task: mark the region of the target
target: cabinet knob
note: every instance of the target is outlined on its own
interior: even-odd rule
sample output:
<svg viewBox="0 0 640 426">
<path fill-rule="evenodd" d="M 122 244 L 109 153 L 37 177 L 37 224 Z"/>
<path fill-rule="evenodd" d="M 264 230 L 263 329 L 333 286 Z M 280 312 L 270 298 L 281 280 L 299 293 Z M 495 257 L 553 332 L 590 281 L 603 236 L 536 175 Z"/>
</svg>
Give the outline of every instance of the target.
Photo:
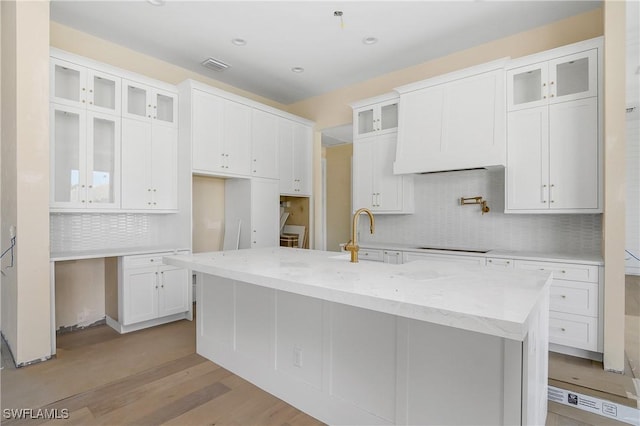
<svg viewBox="0 0 640 426">
<path fill-rule="evenodd" d="M 85 203 L 85 200 L 80 201 L 83 203 Z"/>
<path fill-rule="evenodd" d="M 153 202 L 154 207 L 157 203 L 155 202 Z"/>
<path fill-rule="evenodd" d="M 565 299 L 566 297 L 566 295 L 561 295 L 561 298 Z"/>
<path fill-rule="evenodd" d="M 545 95 L 544 94 L 543 99 L 546 99 L 548 97 Z"/>
<path fill-rule="evenodd" d="M 150 259 L 150 262 L 154 262 L 154 259 Z M 157 275 L 157 272 L 156 273 Z"/>
<path fill-rule="evenodd" d="M 149 104 L 148 107 L 151 107 L 151 104 Z"/>
<path fill-rule="evenodd" d="M 551 80 L 550 85 L 554 85 L 554 81 L 552 81 Z"/>
<path fill-rule="evenodd" d="M 85 100 L 82 100 L 82 103 L 85 103 Z"/>
<path fill-rule="evenodd" d="M 545 87 L 546 87 L 546 83 L 543 83 L 542 86 Z"/>
<path fill-rule="evenodd" d="M 158 107 L 155 105 L 152 107 L 155 109 Z"/>
<path fill-rule="evenodd" d="M 85 91 L 87 89 L 83 87 L 82 90 L 83 91 Z"/>
<path fill-rule="evenodd" d="M 566 331 L 565 328 L 561 328 L 561 331 L 564 332 Z"/>
<path fill-rule="evenodd" d="M 89 200 L 89 203 L 92 203 L 92 200 Z"/>
<path fill-rule="evenodd" d="M 157 119 L 157 117 L 155 116 L 152 118 Z"/>
<path fill-rule="evenodd" d="M 492 263 L 492 260 L 490 259 L 487 261 L 490 263 Z"/>
<path fill-rule="evenodd" d="M 148 205 L 151 205 L 151 202 L 148 202 Z"/>
<path fill-rule="evenodd" d="M 91 93 L 93 93 L 93 90 L 91 89 L 88 91 Z"/>
<path fill-rule="evenodd" d="M 253 241 L 254 244 L 256 244 L 256 241 Z"/>
<path fill-rule="evenodd" d="M 552 94 L 551 93 L 550 97 L 554 97 L 556 95 Z"/>
<path fill-rule="evenodd" d="M 156 189 L 153 189 L 153 192 L 156 192 Z"/>
<path fill-rule="evenodd" d="M 148 115 L 148 118 L 151 118 L 151 115 Z"/>
</svg>

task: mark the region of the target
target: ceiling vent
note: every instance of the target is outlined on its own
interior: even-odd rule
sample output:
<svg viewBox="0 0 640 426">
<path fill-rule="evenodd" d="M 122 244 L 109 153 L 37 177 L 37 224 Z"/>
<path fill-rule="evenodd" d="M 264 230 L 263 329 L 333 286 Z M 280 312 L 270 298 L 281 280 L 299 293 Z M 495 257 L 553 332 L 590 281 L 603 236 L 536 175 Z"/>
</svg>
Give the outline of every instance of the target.
<svg viewBox="0 0 640 426">
<path fill-rule="evenodd" d="M 219 60 L 217 60 L 213 58 L 208 58 L 201 63 L 203 66 L 212 70 L 219 72 L 223 71 L 230 67 L 230 65 L 223 62 Z"/>
</svg>

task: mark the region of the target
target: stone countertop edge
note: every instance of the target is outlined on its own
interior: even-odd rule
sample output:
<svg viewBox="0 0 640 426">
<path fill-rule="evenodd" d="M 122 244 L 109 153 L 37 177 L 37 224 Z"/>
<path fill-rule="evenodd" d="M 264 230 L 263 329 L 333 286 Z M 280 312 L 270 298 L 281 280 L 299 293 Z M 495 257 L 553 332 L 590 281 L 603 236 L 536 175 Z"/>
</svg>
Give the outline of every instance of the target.
<svg viewBox="0 0 640 426">
<path fill-rule="evenodd" d="M 384 264 L 379 262 L 363 262 L 354 265 L 338 253 L 286 248 L 272 248 L 166 256 L 163 263 L 246 283 L 403 317 L 519 341 L 525 340 L 530 315 L 552 283 L 551 274 L 534 271 L 507 271 L 467 265 L 455 265 L 428 260 L 399 265 Z M 474 296 L 473 289 L 479 279 L 491 287 L 487 292 L 477 288 Z M 500 299 L 493 306 L 492 299 Z"/>
</svg>

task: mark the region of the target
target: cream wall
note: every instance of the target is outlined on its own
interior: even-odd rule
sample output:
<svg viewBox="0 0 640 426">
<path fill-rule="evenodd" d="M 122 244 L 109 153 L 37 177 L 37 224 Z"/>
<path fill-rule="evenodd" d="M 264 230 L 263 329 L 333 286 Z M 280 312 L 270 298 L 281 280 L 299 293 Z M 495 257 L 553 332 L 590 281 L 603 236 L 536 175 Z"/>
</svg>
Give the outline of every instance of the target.
<svg viewBox="0 0 640 426">
<path fill-rule="evenodd" d="M 603 255 L 605 260 L 604 317 L 604 369 L 620 372 L 624 372 L 625 298 L 625 267 L 624 254 L 625 244 L 626 148 L 625 144 L 626 126 L 625 116 L 626 100 L 625 68 L 626 45 L 626 33 L 625 2 L 608 0 L 604 4 L 605 53 L 604 62 L 604 157 L 605 163 L 604 180 Z"/>
<path fill-rule="evenodd" d="M 328 251 L 339 251 L 339 244 L 349 241 L 351 224 L 350 218 L 351 214 L 351 196 L 352 160 L 353 144 L 344 144 L 325 148 L 326 168 L 326 230 L 327 242 L 326 246 Z"/>
<path fill-rule="evenodd" d="M 75 309 L 56 309 L 56 328 L 76 326 L 88 326 L 105 319 L 105 293 L 104 288 L 105 266 L 104 258 L 73 261 L 56 262 L 55 273 L 56 290 L 55 297 L 57 307 L 68 305 L 76 307 Z"/>
<path fill-rule="evenodd" d="M 193 220 L 192 225 L 192 249 L 194 253 L 220 250 L 222 246 L 224 234 L 224 210 L 225 188 L 224 179 L 210 177 L 194 176 L 192 182 L 192 192 L 193 196 L 192 213 Z"/>
<path fill-rule="evenodd" d="M 2 261 L 2 320 L 3 332 L 18 366 L 51 356 L 51 332 L 49 248 L 49 110 L 47 101 L 49 92 L 49 2 L 2 1 L 2 120 L 1 189 L 2 203 L 0 240 L 4 249 L 10 241 L 9 226 L 16 225 L 17 242 L 13 267 L 9 269 L 10 255 Z"/>
</svg>

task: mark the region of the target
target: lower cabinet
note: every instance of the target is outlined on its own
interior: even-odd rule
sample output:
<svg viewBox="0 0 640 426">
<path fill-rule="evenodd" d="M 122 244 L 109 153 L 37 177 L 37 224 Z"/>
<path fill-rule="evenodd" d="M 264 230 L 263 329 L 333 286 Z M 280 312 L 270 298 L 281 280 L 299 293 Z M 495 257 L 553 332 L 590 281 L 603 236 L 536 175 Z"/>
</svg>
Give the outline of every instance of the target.
<svg viewBox="0 0 640 426">
<path fill-rule="evenodd" d="M 372 248 L 362 247 L 359 252 L 360 260 L 382 261 L 386 263 L 406 263 L 417 260 L 431 260 L 443 262 L 474 264 L 482 266 L 512 270 L 546 271 L 553 273 L 553 281 L 550 291 L 549 314 L 549 336 L 550 350 L 594 359 L 598 358 L 597 354 L 603 352 L 603 324 L 602 320 L 603 302 L 602 267 L 587 264 L 515 259 L 507 258 L 458 255 L 407 251 L 403 252 L 380 248 Z"/>
<path fill-rule="evenodd" d="M 124 333 L 184 318 L 192 319 L 192 309 L 190 293 L 190 275 L 188 270 L 162 264 L 162 257 L 175 253 L 168 252 L 145 255 L 125 256 L 118 258 L 117 269 L 117 306 L 109 308 L 110 301 L 107 299 L 107 321 L 110 326 L 120 332 Z"/>
</svg>

